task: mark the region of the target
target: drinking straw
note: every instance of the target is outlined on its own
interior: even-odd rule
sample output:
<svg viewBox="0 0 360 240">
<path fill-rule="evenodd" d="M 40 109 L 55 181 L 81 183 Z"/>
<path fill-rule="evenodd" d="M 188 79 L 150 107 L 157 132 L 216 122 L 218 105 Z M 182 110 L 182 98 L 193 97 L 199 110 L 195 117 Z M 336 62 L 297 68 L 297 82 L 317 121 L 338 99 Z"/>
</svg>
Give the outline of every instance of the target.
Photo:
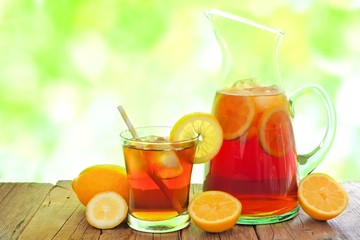
<svg viewBox="0 0 360 240">
<path fill-rule="evenodd" d="M 120 113 L 128 128 L 133 137 L 136 139 L 138 138 L 138 135 L 130 120 L 127 115 L 122 105 L 120 105 L 117 107 Z"/>
<path fill-rule="evenodd" d="M 183 212 L 183 208 L 178 200 L 174 195 L 173 191 L 170 190 L 165 184 L 155 171 L 150 171 L 149 167 L 147 167 L 147 173 L 150 178 L 157 184 L 159 188 L 173 205 L 173 207 L 178 213 L 179 214 Z M 134 139 L 138 139 L 139 138 L 137 133 L 131 122 L 124 109 L 122 105 L 120 105 L 116 108 L 118 109 L 120 113 L 130 132 Z"/>
<path fill-rule="evenodd" d="M 159 187 L 160 189 L 172 204 L 173 208 L 177 211 L 178 214 L 181 214 L 183 211 L 183 209 L 180 203 L 174 194 L 174 192 L 169 189 L 162 180 L 156 172 L 156 171 L 151 172 L 149 171 L 147 172 L 150 177 Z"/>
</svg>

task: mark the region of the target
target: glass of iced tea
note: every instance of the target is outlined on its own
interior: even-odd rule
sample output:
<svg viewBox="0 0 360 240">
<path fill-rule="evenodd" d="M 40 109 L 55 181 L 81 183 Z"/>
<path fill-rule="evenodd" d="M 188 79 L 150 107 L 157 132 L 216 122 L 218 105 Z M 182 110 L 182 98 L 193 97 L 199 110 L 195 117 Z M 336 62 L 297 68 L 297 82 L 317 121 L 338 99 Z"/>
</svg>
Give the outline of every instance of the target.
<svg viewBox="0 0 360 240">
<path fill-rule="evenodd" d="M 132 228 L 139 231 L 156 233 L 169 232 L 179 230 L 187 226 L 190 220 L 187 212 L 187 208 L 189 201 L 189 193 L 191 176 L 197 141 L 197 138 L 179 141 L 170 142 L 168 137 L 172 127 L 143 127 L 141 128 L 135 128 L 139 138 L 134 139 L 129 131 L 125 131 L 120 134 L 123 144 L 123 151 L 130 188 L 129 199 L 128 225 Z"/>
</svg>

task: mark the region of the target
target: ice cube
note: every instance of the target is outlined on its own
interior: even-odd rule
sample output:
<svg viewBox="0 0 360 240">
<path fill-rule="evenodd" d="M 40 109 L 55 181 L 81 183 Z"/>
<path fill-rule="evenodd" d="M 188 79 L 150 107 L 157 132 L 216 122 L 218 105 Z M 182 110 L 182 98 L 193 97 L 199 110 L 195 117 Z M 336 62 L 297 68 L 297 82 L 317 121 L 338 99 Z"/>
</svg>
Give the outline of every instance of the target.
<svg viewBox="0 0 360 240">
<path fill-rule="evenodd" d="M 169 141 L 169 139 L 164 137 L 156 137 L 155 141 L 153 142 L 158 143 L 168 143 Z"/>
<path fill-rule="evenodd" d="M 148 135 L 150 136 L 143 137 L 139 139 L 139 140 L 143 142 L 156 143 L 165 143 L 169 142 L 169 138 L 168 137 L 164 137 L 153 135 Z"/>
<path fill-rule="evenodd" d="M 147 135 L 149 136 L 142 137 L 139 139 L 140 141 L 144 142 L 148 142 L 152 143 L 150 142 L 155 142 L 158 137 L 159 136 L 151 135 Z"/>
<path fill-rule="evenodd" d="M 252 78 L 248 78 L 250 79 L 245 79 L 237 81 L 230 87 L 227 91 L 240 94 L 249 95 L 272 95 L 280 93 L 281 91 L 278 87 L 274 85 L 268 86 L 262 86 L 257 83 L 256 79 Z"/>
<path fill-rule="evenodd" d="M 252 88 L 251 91 L 252 93 L 262 95 L 271 95 L 280 93 L 280 89 L 277 86 L 273 85 L 271 86 L 265 86 Z"/>
<path fill-rule="evenodd" d="M 147 150 L 166 150 L 172 147 L 170 144 L 170 142 L 169 138 L 165 137 L 153 136 L 148 136 L 142 139 L 143 142 L 145 142 L 144 149 Z M 147 143 L 149 144 L 146 144 Z"/>
<path fill-rule="evenodd" d="M 261 86 L 257 83 L 255 78 L 247 78 L 249 79 L 245 79 L 239 80 L 233 83 L 232 88 L 239 89 L 244 89 L 256 87 L 257 87 Z"/>
<path fill-rule="evenodd" d="M 179 176 L 182 174 L 183 170 L 182 166 L 178 157 L 175 151 L 173 150 L 169 150 L 171 151 L 144 151 L 143 153 L 151 170 L 157 174 L 160 178 L 165 179 L 174 178 Z"/>
</svg>

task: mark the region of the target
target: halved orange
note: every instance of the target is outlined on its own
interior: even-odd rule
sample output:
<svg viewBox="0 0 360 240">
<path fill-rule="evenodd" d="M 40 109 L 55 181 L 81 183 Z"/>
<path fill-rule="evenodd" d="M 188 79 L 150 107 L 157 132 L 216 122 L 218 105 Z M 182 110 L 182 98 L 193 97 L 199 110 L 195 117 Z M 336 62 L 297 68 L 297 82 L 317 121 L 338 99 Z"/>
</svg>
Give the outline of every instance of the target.
<svg viewBox="0 0 360 240">
<path fill-rule="evenodd" d="M 176 141 L 190 139 L 198 137 L 198 141 L 195 154 L 194 163 L 204 163 L 212 159 L 219 151 L 222 145 L 223 137 L 223 132 L 221 127 L 217 119 L 212 115 L 208 113 L 198 112 L 186 114 L 177 121 L 174 125 L 171 131 L 170 136 L 170 141 Z"/>
<path fill-rule="evenodd" d="M 309 175 L 302 179 L 299 185 L 298 190 L 298 196 L 301 208 L 311 217 L 318 220 L 328 220 L 333 218 L 337 216 L 343 212 L 346 208 L 348 204 L 348 197 L 347 193 L 341 185 L 334 179 L 327 174 L 319 173 L 314 173 Z"/>
<path fill-rule="evenodd" d="M 251 124 L 254 118 L 255 114 L 255 105 L 251 97 L 247 96 L 243 96 L 237 95 L 233 93 L 227 92 L 217 92 L 214 102 L 212 111 L 214 115 L 218 120 L 223 130 L 224 139 L 228 140 L 235 139 L 239 137 L 247 131 Z"/>
<path fill-rule="evenodd" d="M 213 190 L 209 191 L 202 192 L 194 197 L 191 201 L 188 207 L 188 212 L 193 222 L 199 227 L 204 230 L 208 232 L 222 232 L 227 230 L 234 226 L 241 214 L 242 206 L 239 200 L 230 194 L 222 191 Z"/>
<path fill-rule="evenodd" d="M 290 117 L 289 109 L 283 105 L 279 105 L 270 108 L 265 111 L 264 112 L 259 120 L 258 135 L 261 146 L 263 150 L 272 156 L 277 157 L 281 157 L 285 155 L 290 149 L 294 149 L 295 146 L 291 120 Z"/>
</svg>

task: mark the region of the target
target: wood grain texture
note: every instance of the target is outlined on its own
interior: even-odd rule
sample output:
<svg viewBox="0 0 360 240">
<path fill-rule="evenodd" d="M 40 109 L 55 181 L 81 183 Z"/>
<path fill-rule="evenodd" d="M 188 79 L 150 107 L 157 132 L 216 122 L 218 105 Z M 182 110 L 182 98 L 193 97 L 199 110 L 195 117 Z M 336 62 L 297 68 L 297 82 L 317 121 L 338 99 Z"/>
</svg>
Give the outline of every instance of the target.
<svg viewBox="0 0 360 240">
<path fill-rule="evenodd" d="M 346 182 L 342 184 L 348 193 L 349 197 L 349 204 L 346 210 L 339 216 L 327 222 L 332 228 L 337 229 L 338 233 L 338 239 L 360 239 L 360 182 Z"/>
<path fill-rule="evenodd" d="M 29 223 L 33 218 L 34 215 L 38 210 L 47 195 L 54 186 L 50 184 L 28 183 L 14 184 L 16 183 L 3 183 L 0 187 L 0 239 L 17 239 L 24 229 Z"/>
<path fill-rule="evenodd" d="M 180 240 L 195 239 L 214 240 L 239 239 L 254 240 L 259 239 L 263 240 L 300 239 L 308 240 L 317 239 L 360 239 L 360 182 L 346 182 L 342 184 L 349 193 L 349 207 L 337 218 L 324 222 L 313 220 L 302 211 L 293 219 L 281 223 L 255 226 L 248 226 L 236 225 L 231 229 L 222 233 L 216 234 L 205 232 L 192 223 L 186 228 L 177 232 L 162 234 L 154 234 L 137 232 L 128 227 L 125 221 L 114 229 L 106 230 L 100 230 L 93 227 L 88 224 L 85 217 L 85 208 L 78 200 L 71 187 L 71 181 L 59 181 L 56 185 L 35 183 L 0 183 L 0 240 L 19 239 L 33 239 L 37 240 L 50 239 L 104 239 L 109 240 L 113 239 L 154 240 Z M 190 194 L 190 198 L 202 191 L 202 185 L 192 185 Z"/>
</svg>

